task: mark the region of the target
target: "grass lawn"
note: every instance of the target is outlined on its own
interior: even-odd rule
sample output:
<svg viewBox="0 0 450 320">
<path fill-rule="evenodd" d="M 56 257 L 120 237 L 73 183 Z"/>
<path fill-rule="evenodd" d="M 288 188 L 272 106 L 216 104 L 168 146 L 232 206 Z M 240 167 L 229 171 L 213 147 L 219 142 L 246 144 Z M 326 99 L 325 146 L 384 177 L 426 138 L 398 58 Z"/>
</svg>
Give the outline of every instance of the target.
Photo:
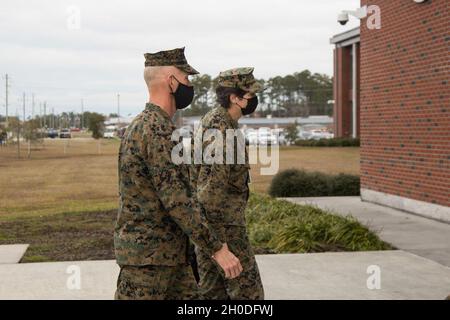
<svg viewBox="0 0 450 320">
<path fill-rule="evenodd" d="M 279 152 L 279 171 L 292 168 L 297 169 L 304 169 L 308 171 L 318 171 L 333 174 L 344 173 L 355 174 L 359 174 L 359 147 L 280 147 Z M 261 164 L 252 165 L 251 174 L 252 180 L 251 189 L 256 192 L 263 193 L 267 193 L 273 176 L 265 175 L 260 175 Z"/>
<path fill-rule="evenodd" d="M 45 140 L 45 144 L 32 147 L 30 159 L 28 158 L 26 145 L 22 145 L 21 154 L 22 158 L 18 160 L 16 146 L 0 147 L 0 244 L 15 243 L 31 243 L 22 262 L 43 261 L 105 259 L 113 258 L 112 247 L 112 233 L 117 211 L 117 155 L 119 143 L 117 140 L 100 140 L 100 143 L 80 133 L 76 138 L 68 140 Z M 280 149 L 280 170 L 291 168 L 301 168 L 331 173 L 359 173 L 359 148 L 327 148 L 294 147 Z M 267 193 L 272 176 L 259 176 L 259 165 L 253 165 L 251 191 Z"/>
<path fill-rule="evenodd" d="M 380 239 L 377 235 L 351 217 L 341 217 L 313 207 L 294 204 L 284 201 L 277 200 L 264 195 L 252 194 L 246 212 L 250 240 L 257 254 L 280 253 L 293 253 L 335 251 L 389 250 L 394 248 Z M 113 244 L 113 230 L 117 212 L 113 210 L 82 213 L 65 213 L 42 216 L 16 218 L 8 221 L 0 221 L 0 244 L 19 243 L 28 243 L 31 245 L 20 262 L 66 261 L 114 259 Z"/>
<path fill-rule="evenodd" d="M 15 147 L 0 148 L 0 219 L 12 219 L 18 217 L 54 214 L 66 212 L 83 212 L 113 209 L 117 207 L 117 163 L 118 141 L 112 140 L 100 140 L 100 155 L 98 151 L 97 141 L 90 138 L 78 138 L 80 139 L 52 140 L 46 140 L 44 144 L 32 149 L 30 158 L 27 158 L 25 145 L 21 152 L 22 159 L 17 159 L 17 151 Z"/>
<path fill-rule="evenodd" d="M 42 216 L 26 217 L 17 217 L 13 219 L 0 221 L 0 244 L 28 243 L 30 245 L 21 261 L 22 262 L 65 261 L 114 259 L 113 246 L 113 230 L 115 221 L 117 214 L 117 210 L 111 210 L 107 211 L 99 211 L 82 213 L 78 212 L 62 213 Z"/>
<path fill-rule="evenodd" d="M 67 140 L 46 140 L 43 146 L 32 147 L 31 157 L 27 159 L 27 148 L 23 144 L 21 152 L 22 159 L 17 159 L 17 149 L 13 146 L 0 148 L 0 220 L 17 217 L 53 214 L 67 212 L 82 212 L 114 209 L 117 205 L 117 156 L 119 141 L 115 140 L 100 140 L 100 155 L 98 151 L 97 141 L 84 137 Z M 291 168 L 301 168 L 313 171 L 317 170 L 327 173 L 359 173 L 359 148 L 353 147 L 316 147 L 281 147 L 280 152 L 280 163 L 279 170 Z M 267 193 L 271 181 L 273 176 L 260 176 L 260 164 L 252 165 L 251 175 L 252 177 L 251 190 L 260 193 Z"/>
</svg>

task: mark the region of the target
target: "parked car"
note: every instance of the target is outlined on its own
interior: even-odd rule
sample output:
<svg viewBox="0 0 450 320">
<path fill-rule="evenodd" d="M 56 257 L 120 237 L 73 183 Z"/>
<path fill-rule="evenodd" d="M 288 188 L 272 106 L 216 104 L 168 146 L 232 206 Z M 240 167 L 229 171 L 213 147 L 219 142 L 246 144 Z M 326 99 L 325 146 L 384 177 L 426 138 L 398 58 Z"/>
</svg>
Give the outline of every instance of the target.
<svg viewBox="0 0 450 320">
<path fill-rule="evenodd" d="M 59 133 L 59 138 L 64 139 L 62 138 L 66 138 L 70 139 L 71 137 L 71 133 L 70 129 L 61 129 Z"/>
<path fill-rule="evenodd" d="M 117 126 L 106 126 L 106 127 L 103 134 L 103 138 L 105 138 L 110 139 L 115 137 L 116 127 Z"/>
<path fill-rule="evenodd" d="M 277 140 L 279 145 L 287 145 L 288 143 L 288 141 L 286 137 L 286 133 L 284 129 L 278 128 L 276 129 L 272 129 L 272 132 L 275 136 Z"/>
<path fill-rule="evenodd" d="M 58 131 L 55 129 L 51 128 L 47 130 L 47 137 L 50 138 L 54 139 L 54 138 L 58 137 Z"/>
<path fill-rule="evenodd" d="M 277 134 L 272 133 L 272 131 L 267 129 L 259 129 L 257 130 L 247 130 L 246 133 L 246 140 L 248 144 L 253 145 L 259 144 L 268 145 L 273 145 L 278 144 Z"/>
<path fill-rule="evenodd" d="M 328 139 L 333 138 L 333 134 L 328 132 L 329 131 L 317 130 L 312 130 L 310 139 L 318 140 L 321 139 Z"/>
<path fill-rule="evenodd" d="M 278 143 L 276 134 L 271 133 L 273 132 L 269 130 L 259 130 L 258 133 L 258 140 L 259 144 L 266 145 L 274 145 Z"/>
</svg>

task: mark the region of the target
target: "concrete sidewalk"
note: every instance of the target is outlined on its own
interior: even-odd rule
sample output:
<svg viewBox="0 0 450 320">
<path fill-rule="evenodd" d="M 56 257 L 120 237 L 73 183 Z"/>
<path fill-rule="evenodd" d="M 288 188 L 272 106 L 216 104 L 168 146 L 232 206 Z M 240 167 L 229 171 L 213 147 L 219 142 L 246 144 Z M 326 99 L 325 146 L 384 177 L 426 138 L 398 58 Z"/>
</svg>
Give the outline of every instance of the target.
<svg viewBox="0 0 450 320">
<path fill-rule="evenodd" d="M 443 300 L 450 292 L 450 269 L 433 261 L 399 250 L 390 251 L 300 254 L 266 255 L 257 256 L 258 263 L 267 299 L 432 299 Z M 119 269 L 114 261 L 82 261 L 72 262 L 36 263 L 0 265 L 0 299 L 113 299 Z M 369 289 L 366 284 L 371 275 L 367 273 L 369 266 L 379 268 L 380 289 Z M 77 278 L 81 286 L 77 290 Z"/>
<path fill-rule="evenodd" d="M 8 264 L 19 263 L 22 257 L 26 251 L 29 245 L 27 244 L 12 244 L 10 245 L 0 245 L 0 264 Z"/>
<path fill-rule="evenodd" d="M 283 198 L 286 200 L 300 204 L 312 204 L 324 209 L 330 210 L 338 214 L 345 215 L 350 214 L 369 227 L 372 231 L 377 231 L 382 239 L 390 243 L 395 247 L 435 261 L 450 267 L 450 224 L 445 223 L 429 219 L 387 207 L 367 202 L 362 202 L 359 196 L 353 197 L 328 197 L 294 198 Z"/>
</svg>

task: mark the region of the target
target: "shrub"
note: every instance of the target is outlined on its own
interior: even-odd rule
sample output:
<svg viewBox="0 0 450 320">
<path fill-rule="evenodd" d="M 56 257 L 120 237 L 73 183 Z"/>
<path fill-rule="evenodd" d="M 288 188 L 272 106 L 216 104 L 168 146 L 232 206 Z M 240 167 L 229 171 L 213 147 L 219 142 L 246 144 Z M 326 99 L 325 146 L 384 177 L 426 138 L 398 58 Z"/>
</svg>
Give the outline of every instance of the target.
<svg viewBox="0 0 450 320">
<path fill-rule="evenodd" d="M 323 147 L 344 147 L 355 146 L 359 147 L 360 146 L 360 142 L 359 138 L 333 138 L 331 139 L 320 139 L 316 140 L 314 139 L 300 140 L 296 140 L 295 143 L 296 146 Z"/>
<path fill-rule="evenodd" d="M 274 197 L 303 197 L 336 196 L 354 196 L 360 194 L 360 185 L 359 176 L 355 175 L 345 174 L 331 175 L 318 172 L 308 172 L 304 170 L 292 169 L 287 169 L 276 174 L 271 183 L 269 190 L 269 194 Z"/>
<path fill-rule="evenodd" d="M 291 169 L 280 172 L 275 175 L 270 186 L 269 194 L 273 196 L 284 197 L 289 197 L 293 194 L 305 196 L 326 196 L 328 193 L 328 186 L 327 177 L 325 174 L 318 172 L 311 172 L 309 173 L 303 170 Z"/>
<path fill-rule="evenodd" d="M 393 247 L 382 240 L 373 232 L 350 216 L 339 216 L 313 206 L 293 204 L 287 201 L 274 199 L 267 196 L 252 193 L 246 211 L 247 224 L 250 240 L 257 253 L 294 253 L 309 252 L 342 251 L 389 250 Z"/>
<path fill-rule="evenodd" d="M 331 176 L 329 180 L 329 195 L 338 196 L 345 196 L 360 195 L 360 179 L 358 175 L 344 174 L 342 173 L 335 176 Z"/>
</svg>

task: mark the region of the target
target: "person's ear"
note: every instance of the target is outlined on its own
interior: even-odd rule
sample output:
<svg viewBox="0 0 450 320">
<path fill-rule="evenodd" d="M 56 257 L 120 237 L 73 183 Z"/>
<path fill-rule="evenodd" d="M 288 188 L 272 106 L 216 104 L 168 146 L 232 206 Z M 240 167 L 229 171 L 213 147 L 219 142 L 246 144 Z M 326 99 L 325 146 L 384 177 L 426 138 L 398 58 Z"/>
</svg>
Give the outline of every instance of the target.
<svg viewBox="0 0 450 320">
<path fill-rule="evenodd" d="M 238 99 L 238 96 L 236 94 L 232 93 L 229 98 L 230 99 L 230 103 L 235 104 L 239 104 L 236 102 L 240 101 Z"/>
<path fill-rule="evenodd" d="M 234 104 L 235 99 L 235 95 L 234 94 L 230 94 L 228 100 L 229 98 L 229 103 L 230 105 Z"/>
<path fill-rule="evenodd" d="M 171 91 L 171 93 L 174 93 L 176 90 L 176 86 L 175 82 L 176 82 L 173 75 L 171 74 L 167 76 L 167 83 Z"/>
</svg>

